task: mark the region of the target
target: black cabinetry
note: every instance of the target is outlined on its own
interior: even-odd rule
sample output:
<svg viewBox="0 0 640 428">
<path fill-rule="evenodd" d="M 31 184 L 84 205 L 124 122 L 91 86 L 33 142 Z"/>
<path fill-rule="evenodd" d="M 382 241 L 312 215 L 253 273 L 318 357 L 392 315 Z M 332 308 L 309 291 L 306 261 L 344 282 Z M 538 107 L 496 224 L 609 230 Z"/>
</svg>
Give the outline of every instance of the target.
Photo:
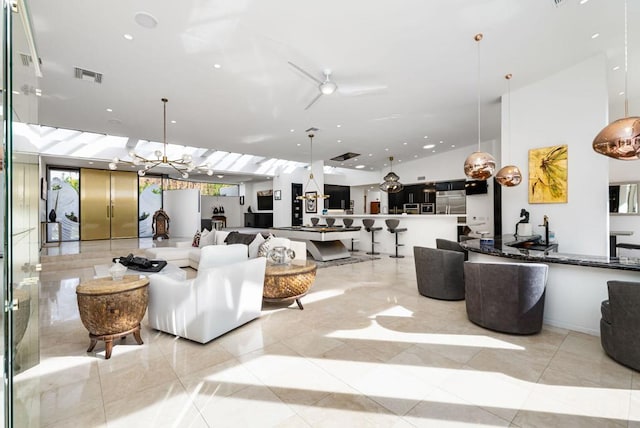
<svg viewBox="0 0 640 428">
<path fill-rule="evenodd" d="M 324 208 L 329 209 L 341 209 L 345 210 L 350 208 L 350 186 L 334 185 L 324 184 L 324 194 L 331 196 L 324 201 Z"/>
<path fill-rule="evenodd" d="M 268 228 L 273 227 L 273 213 L 244 213 L 244 227 L 264 228 Z"/>
<path fill-rule="evenodd" d="M 465 190 L 465 186 L 466 180 L 453 180 L 455 181 L 451 181 L 439 182 L 435 183 L 435 190 L 438 191 L 462 190 Z"/>
</svg>

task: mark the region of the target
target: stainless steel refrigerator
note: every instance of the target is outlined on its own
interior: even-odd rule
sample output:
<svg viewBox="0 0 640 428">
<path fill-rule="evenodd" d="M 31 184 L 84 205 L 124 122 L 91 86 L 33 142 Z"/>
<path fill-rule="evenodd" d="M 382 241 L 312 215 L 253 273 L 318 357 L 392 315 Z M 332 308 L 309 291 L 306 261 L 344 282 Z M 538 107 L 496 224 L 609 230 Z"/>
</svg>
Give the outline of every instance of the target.
<svg viewBox="0 0 640 428">
<path fill-rule="evenodd" d="M 436 214 L 466 214 L 466 195 L 464 190 L 456 190 L 454 191 L 438 191 L 436 194 Z"/>
</svg>

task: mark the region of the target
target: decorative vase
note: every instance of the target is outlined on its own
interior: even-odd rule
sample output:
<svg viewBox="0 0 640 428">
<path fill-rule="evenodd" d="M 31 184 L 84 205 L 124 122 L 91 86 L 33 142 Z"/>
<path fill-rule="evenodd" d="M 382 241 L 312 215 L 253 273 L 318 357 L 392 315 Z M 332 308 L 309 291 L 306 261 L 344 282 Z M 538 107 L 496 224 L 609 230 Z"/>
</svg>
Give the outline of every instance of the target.
<svg viewBox="0 0 640 428">
<path fill-rule="evenodd" d="M 55 222 L 57 217 L 57 215 L 55 209 L 51 209 L 48 216 L 50 222 Z"/>
<path fill-rule="evenodd" d="M 216 207 L 214 207 L 213 212 L 213 214 L 218 214 L 218 208 Z"/>
<path fill-rule="evenodd" d="M 289 263 L 293 259 L 295 258 L 295 252 L 291 249 L 289 249 L 283 246 L 276 246 L 270 250 L 267 256 L 267 260 L 274 264 L 280 265 Z"/>
<path fill-rule="evenodd" d="M 221 206 L 219 212 L 220 214 L 224 214 L 225 213 L 224 208 L 225 207 Z"/>
</svg>

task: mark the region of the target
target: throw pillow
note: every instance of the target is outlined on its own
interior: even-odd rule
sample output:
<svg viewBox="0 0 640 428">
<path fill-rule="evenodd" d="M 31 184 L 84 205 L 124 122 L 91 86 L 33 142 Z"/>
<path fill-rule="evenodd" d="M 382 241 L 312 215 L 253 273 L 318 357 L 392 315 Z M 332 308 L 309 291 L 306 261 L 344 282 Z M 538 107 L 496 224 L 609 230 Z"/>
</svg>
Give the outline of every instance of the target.
<svg viewBox="0 0 640 428">
<path fill-rule="evenodd" d="M 225 241 L 230 232 L 224 231 L 216 231 L 215 236 L 215 245 L 226 245 Z"/>
<path fill-rule="evenodd" d="M 216 232 L 215 230 L 209 231 L 206 229 L 204 229 L 201 234 L 199 247 L 201 248 L 209 245 L 213 245 L 215 244 Z"/>
<path fill-rule="evenodd" d="M 260 246 L 257 253 L 257 257 L 266 257 L 272 247 L 271 242 L 274 238 L 274 237 L 271 233 L 266 239 Z"/>
<path fill-rule="evenodd" d="M 260 246 L 265 242 L 265 238 L 264 238 L 260 233 L 256 234 L 255 238 L 249 245 L 248 250 L 249 258 L 255 258 L 257 257 Z"/>
<path fill-rule="evenodd" d="M 200 239 L 201 239 L 201 235 L 200 231 L 197 231 L 194 236 L 192 242 L 192 247 L 199 247 Z"/>
<path fill-rule="evenodd" d="M 255 239 L 256 235 L 254 234 L 248 234 L 242 233 L 235 231 L 231 231 L 224 241 L 228 244 L 244 244 L 248 246 Z"/>
</svg>

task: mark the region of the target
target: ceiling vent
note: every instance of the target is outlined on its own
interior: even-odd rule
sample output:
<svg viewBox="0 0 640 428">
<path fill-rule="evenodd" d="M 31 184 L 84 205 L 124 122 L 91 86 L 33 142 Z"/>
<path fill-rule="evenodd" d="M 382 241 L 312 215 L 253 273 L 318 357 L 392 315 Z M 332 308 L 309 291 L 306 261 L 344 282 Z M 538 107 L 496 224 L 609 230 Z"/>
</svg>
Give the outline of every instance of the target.
<svg viewBox="0 0 640 428">
<path fill-rule="evenodd" d="M 563 5 L 568 1 L 566 0 L 552 0 L 553 4 L 557 7 L 559 7 Z"/>
<path fill-rule="evenodd" d="M 75 77 L 79 79 L 89 81 L 93 81 L 99 84 L 102 82 L 102 73 L 95 72 L 77 67 L 75 67 Z"/>
<path fill-rule="evenodd" d="M 351 152 L 348 152 L 341 155 L 340 155 L 330 159 L 334 161 L 340 161 L 340 162 L 348 160 L 355 157 L 360 156 L 360 154 Z"/>
<path fill-rule="evenodd" d="M 27 54 L 21 53 L 19 54 L 21 59 L 22 65 L 26 67 L 30 67 L 32 65 L 33 61 L 32 56 Z M 41 64 L 42 64 L 42 62 L 41 58 L 38 58 L 38 63 Z"/>
</svg>

